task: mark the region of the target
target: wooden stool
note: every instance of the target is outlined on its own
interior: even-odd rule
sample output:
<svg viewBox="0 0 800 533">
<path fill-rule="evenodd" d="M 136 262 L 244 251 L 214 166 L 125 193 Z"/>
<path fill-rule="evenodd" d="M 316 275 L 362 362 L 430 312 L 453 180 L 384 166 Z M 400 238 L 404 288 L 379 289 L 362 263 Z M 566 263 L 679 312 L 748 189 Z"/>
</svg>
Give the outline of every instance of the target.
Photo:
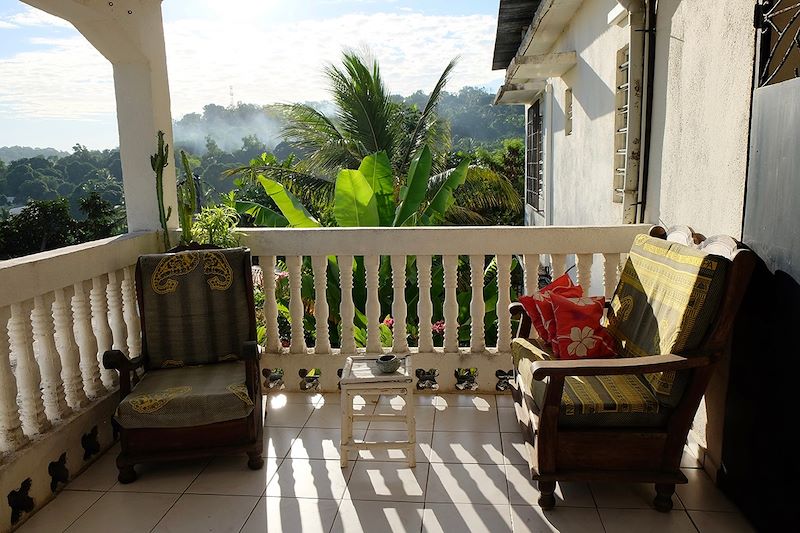
<svg viewBox="0 0 800 533">
<path fill-rule="evenodd" d="M 350 450 L 371 450 L 406 449 L 409 467 L 416 467 L 415 451 L 416 439 L 413 372 L 410 356 L 406 356 L 403 364 L 396 372 L 389 374 L 381 373 L 376 364 L 377 357 L 348 357 L 344 366 L 341 379 L 341 400 L 342 414 L 340 455 L 341 453 L 341 468 L 348 466 L 348 455 Z M 355 442 L 353 438 L 353 420 L 382 421 L 403 420 L 406 424 L 408 437 L 407 441 L 393 442 Z M 399 395 L 404 397 L 406 401 L 404 414 L 364 415 L 353 413 L 353 399 L 357 394 L 365 397 L 383 395 Z"/>
</svg>

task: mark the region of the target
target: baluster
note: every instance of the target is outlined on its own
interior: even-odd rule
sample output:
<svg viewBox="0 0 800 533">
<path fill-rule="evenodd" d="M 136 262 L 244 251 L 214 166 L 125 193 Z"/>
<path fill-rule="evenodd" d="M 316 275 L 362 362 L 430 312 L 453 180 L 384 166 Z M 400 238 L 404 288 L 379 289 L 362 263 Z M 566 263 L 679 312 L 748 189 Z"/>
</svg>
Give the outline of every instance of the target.
<svg viewBox="0 0 800 533">
<path fill-rule="evenodd" d="M 302 256 L 287 256 L 286 261 L 289 274 L 290 299 L 289 306 L 291 321 L 291 336 L 289 352 L 296 354 L 302 354 L 306 353 L 306 346 L 304 336 L 304 308 L 302 300 L 302 278 L 301 274 Z"/>
<path fill-rule="evenodd" d="M 281 353 L 281 344 L 278 326 L 278 312 L 276 294 L 276 290 L 275 267 L 276 257 L 272 255 L 268 256 L 260 256 L 260 263 L 263 269 L 264 297 L 264 305 L 263 309 L 264 313 L 266 333 L 265 349 L 267 353 Z"/>
<path fill-rule="evenodd" d="M 423 255 L 417 257 L 418 284 L 419 292 L 418 306 L 419 328 L 419 353 L 430 353 L 434 351 L 432 332 L 432 317 L 433 311 L 431 297 L 431 288 L 432 284 L 431 275 L 431 266 L 432 260 L 431 256 Z"/>
<path fill-rule="evenodd" d="M 134 267 L 127 267 L 124 269 L 123 280 L 121 285 L 123 304 L 123 317 L 126 325 L 127 337 L 127 345 L 129 357 L 134 358 L 141 355 L 141 330 L 137 307 L 137 302 L 135 292 Z"/>
<path fill-rule="evenodd" d="M 92 329 L 90 307 L 85 293 L 84 284 L 81 282 L 74 285 L 74 294 L 72 300 L 73 317 L 74 317 L 73 331 L 79 350 L 81 371 L 85 392 L 89 398 L 99 398 L 106 390 L 101 381 L 99 363 L 97 357 L 98 345 Z"/>
<path fill-rule="evenodd" d="M 345 355 L 353 355 L 356 351 L 353 322 L 355 310 L 352 291 L 353 289 L 353 255 L 344 255 L 339 257 L 341 297 L 340 313 L 341 319 L 341 353 Z"/>
<path fill-rule="evenodd" d="M 55 294 L 55 299 L 52 307 L 55 330 L 55 344 L 61 359 L 64 390 L 68 405 L 73 409 L 79 409 L 86 406 L 89 402 L 83 387 L 83 382 L 80 367 L 80 359 L 74 337 L 72 316 L 64 289 L 56 289 Z"/>
<path fill-rule="evenodd" d="M 496 257 L 497 263 L 497 274 L 498 296 L 497 304 L 496 308 L 497 312 L 498 330 L 497 345 L 498 352 L 509 352 L 510 348 L 512 335 L 511 324 L 511 317 L 509 312 L 510 298 L 511 270 L 511 256 L 505 255 L 499 255 Z"/>
<path fill-rule="evenodd" d="M 16 369 L 19 403 L 19 411 L 23 430 L 26 436 L 30 436 L 42 433 L 52 427 L 46 416 L 42 394 L 40 369 L 35 359 L 32 347 L 32 337 L 30 315 L 30 301 L 11 305 L 11 319 L 8 326 L 11 353 L 16 359 Z"/>
<path fill-rule="evenodd" d="M 392 350 L 396 353 L 403 353 L 408 351 L 407 332 L 407 307 L 405 295 L 406 275 L 406 257 L 403 255 L 392 255 L 391 259 L 393 292 L 392 313 L 394 321 L 393 334 L 393 343 Z"/>
<path fill-rule="evenodd" d="M 586 296 L 590 295 L 593 258 L 593 254 L 576 254 L 577 276 L 578 283 L 583 289 L 583 295 Z"/>
<path fill-rule="evenodd" d="M 530 295 L 537 291 L 538 291 L 539 267 L 540 263 L 540 258 L 538 254 L 526 254 L 523 256 L 524 266 L 524 288 L 525 294 Z"/>
<path fill-rule="evenodd" d="M 563 254 L 551 254 L 552 268 L 552 278 L 554 279 L 560 276 L 565 273 L 566 267 L 566 256 Z"/>
<path fill-rule="evenodd" d="M 458 352 L 458 303 L 456 297 L 457 280 L 458 260 L 458 256 L 450 255 L 452 256 L 443 256 L 444 278 L 445 297 L 444 306 L 445 331 L 444 348 L 444 352 Z"/>
<path fill-rule="evenodd" d="M 10 350 L 8 332 L 8 327 L 10 311 L 8 307 L 0 308 L 0 453 L 11 452 L 22 447 L 28 440 L 23 431 L 20 416 L 20 412 L 17 405 L 17 384 L 10 363 Z"/>
<path fill-rule="evenodd" d="M 109 391 L 113 390 L 118 384 L 118 375 L 116 371 L 105 369 L 102 365 L 102 358 L 105 351 L 111 349 L 113 344 L 111 331 L 108 320 L 108 307 L 106 299 L 106 288 L 107 284 L 105 276 L 97 276 L 92 279 L 92 288 L 90 292 L 91 319 L 92 329 L 96 338 L 97 344 L 96 358 L 100 366 L 100 374 L 103 385 Z"/>
<path fill-rule="evenodd" d="M 485 309 L 483 293 L 484 285 L 484 272 L 485 256 L 481 255 L 473 255 L 469 257 L 472 293 L 470 307 L 471 321 L 471 331 L 470 348 L 473 353 L 477 352 L 481 352 L 485 350 L 485 328 L 484 321 Z"/>
<path fill-rule="evenodd" d="M 60 357 L 55 345 L 54 336 L 55 329 L 50 306 L 43 295 L 34 297 L 34 307 L 31 316 L 33 343 L 33 350 L 40 368 L 41 382 L 45 412 L 49 420 L 53 422 L 61 420 L 73 412 L 67 404 L 61 375 L 62 367 Z"/>
<path fill-rule="evenodd" d="M 366 349 L 368 353 L 382 354 L 382 346 L 379 326 L 381 323 L 379 293 L 378 295 L 380 256 L 364 256 L 364 262 L 366 273 L 367 301 L 366 300 L 367 332 L 367 344 Z"/>
<path fill-rule="evenodd" d="M 604 295 L 607 300 L 611 300 L 617 284 L 619 263 L 619 254 L 603 254 L 604 266 L 604 274 L 603 278 L 604 290 Z"/>
<path fill-rule="evenodd" d="M 329 314 L 329 309 L 327 299 L 327 256 L 314 256 L 312 259 L 315 293 L 315 301 L 314 310 L 316 325 L 316 334 L 315 353 L 320 354 L 329 354 L 331 351 L 328 322 Z"/>
<path fill-rule="evenodd" d="M 112 348 L 121 351 L 128 357 L 130 357 L 127 343 L 127 333 L 126 326 L 123 314 L 123 308 L 120 278 L 117 271 L 108 272 L 108 278 L 109 282 L 106 287 L 106 291 L 108 306 L 108 319 L 112 334 Z"/>
</svg>

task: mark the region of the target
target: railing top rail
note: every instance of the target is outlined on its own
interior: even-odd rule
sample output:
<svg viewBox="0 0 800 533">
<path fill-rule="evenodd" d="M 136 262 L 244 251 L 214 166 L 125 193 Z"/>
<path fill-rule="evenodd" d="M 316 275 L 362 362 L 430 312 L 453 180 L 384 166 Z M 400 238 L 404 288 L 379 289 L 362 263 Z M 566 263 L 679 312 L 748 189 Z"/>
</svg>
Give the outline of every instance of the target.
<svg viewBox="0 0 800 533">
<path fill-rule="evenodd" d="M 250 247 L 254 255 L 445 255 L 578 254 L 627 252 L 636 234 L 649 232 L 651 224 L 607 226 L 490 227 L 456 226 L 393 228 L 316 228 L 308 229 L 266 228 L 247 228 L 242 230 L 244 244 Z"/>
<path fill-rule="evenodd" d="M 158 233 L 154 231 L 135 232 L 8 260 L 0 261 L 0 307 L 28 300 L 39 295 L 128 266 L 135 262 L 139 255 L 157 252 L 159 248 Z"/>
</svg>

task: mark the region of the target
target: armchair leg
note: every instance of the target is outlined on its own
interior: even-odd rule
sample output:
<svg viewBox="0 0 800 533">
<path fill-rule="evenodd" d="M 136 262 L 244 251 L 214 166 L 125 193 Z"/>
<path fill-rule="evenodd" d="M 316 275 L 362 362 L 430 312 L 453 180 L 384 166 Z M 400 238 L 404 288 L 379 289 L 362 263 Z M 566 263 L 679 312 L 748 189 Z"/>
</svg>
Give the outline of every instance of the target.
<svg viewBox="0 0 800 533">
<path fill-rule="evenodd" d="M 264 464 L 264 460 L 260 452 L 256 451 L 257 452 L 247 452 L 248 456 L 248 467 L 252 470 L 258 470 L 262 468 Z"/>
<path fill-rule="evenodd" d="M 118 481 L 122 484 L 128 484 L 134 482 L 137 478 L 137 474 L 135 470 L 133 465 L 118 465 Z"/>
<path fill-rule="evenodd" d="M 556 503 L 554 494 L 556 487 L 556 481 L 538 481 L 538 487 L 540 494 L 538 501 L 539 506 L 544 510 L 550 510 L 554 508 Z"/>
<path fill-rule="evenodd" d="M 673 507 L 673 503 L 672 496 L 675 491 L 675 484 L 660 484 L 655 484 L 656 496 L 654 499 L 653 504 L 656 510 L 660 512 L 669 512 Z"/>
</svg>

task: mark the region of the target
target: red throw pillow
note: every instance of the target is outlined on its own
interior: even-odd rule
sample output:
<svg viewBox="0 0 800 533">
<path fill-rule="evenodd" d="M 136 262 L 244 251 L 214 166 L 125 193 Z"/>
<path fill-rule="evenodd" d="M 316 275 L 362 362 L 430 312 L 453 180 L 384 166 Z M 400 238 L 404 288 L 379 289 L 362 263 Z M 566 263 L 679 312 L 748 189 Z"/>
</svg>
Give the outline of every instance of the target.
<svg viewBox="0 0 800 533">
<path fill-rule="evenodd" d="M 567 297 L 578 297 L 582 295 L 582 290 L 580 286 L 574 285 L 571 279 L 567 274 L 564 274 L 557 278 L 538 292 L 531 296 L 522 296 L 517 299 L 523 306 L 540 338 L 547 343 L 551 343 L 555 332 L 555 326 L 553 322 L 553 318 L 552 305 L 549 300 L 548 295 L 552 292 L 556 292 L 561 295 Z"/>
<path fill-rule="evenodd" d="M 553 340 L 553 347 L 554 355 L 561 359 L 601 358 L 612 357 L 617 353 L 615 338 L 601 325 L 605 300 L 603 296 L 593 297 L 567 298 L 556 293 L 550 295 L 554 317 L 556 336 Z"/>
</svg>

